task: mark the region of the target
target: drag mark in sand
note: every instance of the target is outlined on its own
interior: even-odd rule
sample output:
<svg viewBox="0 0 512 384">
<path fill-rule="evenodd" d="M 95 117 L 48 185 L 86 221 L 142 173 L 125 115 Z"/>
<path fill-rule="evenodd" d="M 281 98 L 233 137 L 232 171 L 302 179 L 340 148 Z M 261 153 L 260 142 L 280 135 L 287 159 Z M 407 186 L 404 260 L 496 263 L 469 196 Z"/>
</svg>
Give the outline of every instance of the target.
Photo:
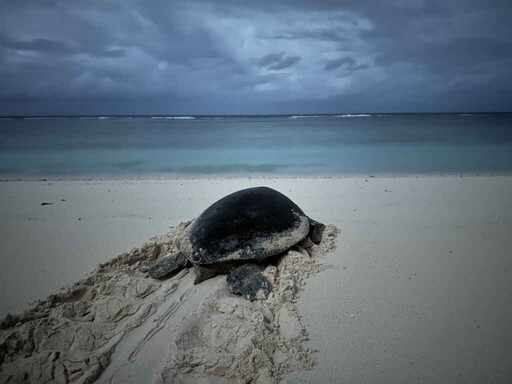
<svg viewBox="0 0 512 384">
<path fill-rule="evenodd" d="M 165 313 L 158 318 L 154 320 L 156 324 L 137 345 L 135 349 L 129 354 L 128 360 L 131 361 L 139 352 L 149 340 L 150 340 L 157 334 L 166 326 L 167 322 L 171 316 L 175 314 L 178 309 L 183 302 L 183 299 L 187 296 L 191 289 L 182 294 L 177 302 L 173 302 L 165 312 Z M 188 270 L 181 272 L 181 277 L 187 274 Z M 177 288 L 167 293 L 166 296 L 174 292 Z"/>
<path fill-rule="evenodd" d="M 309 253 L 298 245 L 277 258 L 262 271 L 274 288 L 266 300 L 249 301 L 229 291 L 225 276 L 218 276 L 193 286 L 193 275 L 184 270 L 163 282 L 147 278 L 148 267 L 176 251 L 174 240 L 184 229 L 188 223 L 182 223 L 165 235 L 153 238 L 152 242 L 101 265 L 85 278 L 36 304 L 21 315 L 5 317 L 0 326 L 0 382 L 36 382 L 40 383 L 67 382 L 91 383 L 97 380 L 101 383 L 172 382 L 180 381 L 195 382 L 205 379 L 228 383 L 251 381 L 255 383 L 269 382 L 275 383 L 291 372 L 310 369 L 314 364 L 313 352 L 306 347 L 307 331 L 302 325 L 295 305 L 298 295 L 308 276 L 326 268 L 321 259 L 322 255 L 334 249 L 337 230 L 333 225 L 327 226 L 320 244 L 313 247 Z"/>
<path fill-rule="evenodd" d="M 132 330 L 140 326 L 158 308 L 157 293 L 163 283 L 146 278 L 145 274 L 138 270 L 141 260 L 147 261 L 155 259 L 161 253 L 166 254 L 174 251 L 172 241 L 163 235 L 151 242 L 100 265 L 83 279 L 36 303 L 20 315 L 7 315 L 0 324 L 0 382 L 35 382 L 40 383 L 61 382 L 65 383 L 79 381 L 85 383 L 94 382 L 109 364 L 109 359 L 119 342 Z"/>
</svg>

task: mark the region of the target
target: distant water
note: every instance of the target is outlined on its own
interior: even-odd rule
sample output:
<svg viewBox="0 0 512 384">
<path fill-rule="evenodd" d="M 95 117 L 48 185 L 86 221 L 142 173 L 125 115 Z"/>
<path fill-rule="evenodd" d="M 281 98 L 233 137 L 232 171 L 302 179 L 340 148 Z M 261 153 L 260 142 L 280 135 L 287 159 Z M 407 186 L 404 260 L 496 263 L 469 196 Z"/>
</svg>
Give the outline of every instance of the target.
<svg viewBox="0 0 512 384">
<path fill-rule="evenodd" d="M 512 171 L 512 114 L 344 114 L 338 115 L 250 116 L 194 116 L 58 117 L 0 118 L 0 179 L 136 177 L 272 176 L 332 176 L 358 174 L 391 174 L 508 173 Z"/>
</svg>

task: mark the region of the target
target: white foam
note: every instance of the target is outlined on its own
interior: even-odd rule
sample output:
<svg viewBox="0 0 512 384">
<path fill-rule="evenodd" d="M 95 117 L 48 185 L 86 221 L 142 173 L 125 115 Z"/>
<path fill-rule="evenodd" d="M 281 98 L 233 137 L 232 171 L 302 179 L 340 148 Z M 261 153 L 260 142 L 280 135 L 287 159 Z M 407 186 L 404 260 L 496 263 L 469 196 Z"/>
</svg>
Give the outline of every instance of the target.
<svg viewBox="0 0 512 384">
<path fill-rule="evenodd" d="M 80 120 L 102 120 L 111 119 L 114 117 L 106 116 L 82 116 L 77 118 Z"/>
<path fill-rule="evenodd" d="M 371 117 L 371 115 L 369 114 L 345 114 L 341 115 L 336 115 L 333 117 Z"/>
<path fill-rule="evenodd" d="M 153 119 L 161 119 L 180 120 L 187 120 L 196 119 L 195 117 L 191 116 L 154 116 L 150 118 Z"/>
<path fill-rule="evenodd" d="M 25 117 L 22 119 L 27 120 L 52 120 L 63 119 L 63 117 Z"/>
<path fill-rule="evenodd" d="M 323 118 L 328 117 L 330 116 L 322 115 L 293 115 L 295 116 L 290 116 L 287 118 L 292 119 L 309 118 Z"/>
</svg>

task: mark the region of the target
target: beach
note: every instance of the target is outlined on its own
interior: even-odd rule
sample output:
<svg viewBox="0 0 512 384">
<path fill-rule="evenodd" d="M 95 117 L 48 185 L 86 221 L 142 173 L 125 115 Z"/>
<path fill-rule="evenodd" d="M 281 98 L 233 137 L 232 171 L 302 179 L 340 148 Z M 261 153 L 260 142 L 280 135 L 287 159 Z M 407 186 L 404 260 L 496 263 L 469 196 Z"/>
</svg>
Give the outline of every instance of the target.
<svg viewBox="0 0 512 384">
<path fill-rule="evenodd" d="M 0 21 L 0 384 L 338 384 L 415 384 L 512 383 L 512 53 L 512 2 L 441 1 L 339 2 L 329 0 L 265 3 L 224 0 L 148 1 L 4 1 Z"/>
<path fill-rule="evenodd" d="M 300 334 L 292 337 L 297 343 L 287 349 L 281 363 L 274 355 L 270 361 L 278 374 L 263 377 L 261 371 L 251 373 L 253 380 L 278 380 L 291 383 L 338 382 L 506 382 L 512 373 L 508 361 L 512 348 L 512 310 L 510 306 L 512 295 L 512 261 L 508 242 L 512 229 L 512 176 L 444 176 L 304 178 L 230 178 L 150 180 L 57 180 L 0 182 L 1 241 L 3 252 L 1 315 L 21 313 L 30 301 L 43 298 L 83 278 L 100 265 L 123 253 L 124 260 L 148 254 L 148 248 L 142 245 L 152 237 L 166 234 L 169 229 L 194 218 L 216 200 L 239 189 L 264 185 L 284 193 L 314 219 L 337 228 L 332 247 L 325 248 L 300 284 L 291 318 L 300 324 L 290 328 L 280 323 L 276 312 L 272 317 L 278 329 L 298 329 Z M 189 283 L 186 275 L 157 287 L 146 278 L 156 312 L 138 312 L 146 303 L 143 294 L 129 305 L 136 305 L 138 318 L 109 331 L 111 339 L 118 338 L 107 360 L 100 361 L 101 371 L 115 382 L 149 382 L 154 379 L 152 370 L 140 370 L 137 377 L 128 371 L 115 375 L 111 367 L 121 367 L 127 351 L 166 305 L 161 289 L 183 290 Z M 180 308 L 180 316 L 191 315 L 210 292 L 222 292 L 221 276 L 198 284 L 185 305 Z M 156 343 L 157 337 L 146 343 L 133 361 L 143 363 L 153 351 L 166 355 L 174 353 L 172 341 Z M 201 380 L 219 381 L 224 371 L 218 370 L 217 375 L 204 371 Z M 293 348 L 303 351 L 305 358 L 293 360 Z M 165 361 L 156 370 L 165 372 Z M 163 326 L 158 332 L 164 335 L 168 330 Z M 99 375 L 99 383 L 107 377 Z"/>
</svg>

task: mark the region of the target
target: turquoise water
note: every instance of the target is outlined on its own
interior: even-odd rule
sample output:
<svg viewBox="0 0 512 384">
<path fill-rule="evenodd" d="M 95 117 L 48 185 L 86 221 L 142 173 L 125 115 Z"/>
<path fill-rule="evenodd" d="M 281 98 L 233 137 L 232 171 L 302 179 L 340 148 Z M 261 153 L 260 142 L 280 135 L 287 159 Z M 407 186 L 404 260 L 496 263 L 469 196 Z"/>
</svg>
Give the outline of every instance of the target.
<svg viewBox="0 0 512 384">
<path fill-rule="evenodd" d="M 512 114 L 391 114 L 385 115 L 258 116 L 117 117 L 0 118 L 0 179 L 119 177 L 198 177 L 221 176 L 335 176 L 357 174 L 408 174 L 476 172 L 499 173 L 512 171 Z"/>
</svg>

